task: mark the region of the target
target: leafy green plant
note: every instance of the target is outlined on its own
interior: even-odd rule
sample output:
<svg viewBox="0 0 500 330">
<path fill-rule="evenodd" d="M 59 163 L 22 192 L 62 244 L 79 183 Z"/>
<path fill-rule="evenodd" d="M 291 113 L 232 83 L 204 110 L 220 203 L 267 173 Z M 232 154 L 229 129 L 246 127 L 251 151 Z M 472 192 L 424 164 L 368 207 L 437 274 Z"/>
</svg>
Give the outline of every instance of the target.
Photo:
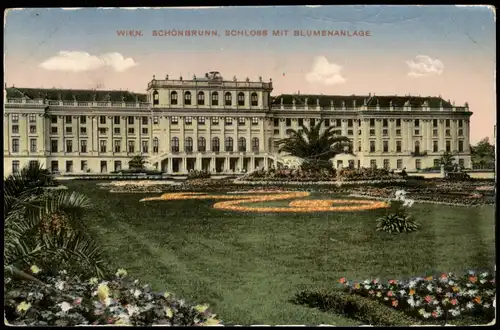
<svg viewBox="0 0 500 330">
<path fill-rule="evenodd" d="M 79 193 L 60 190 L 47 190 L 44 185 L 48 180 L 39 180 L 37 175 L 31 175 L 36 171 L 24 168 L 17 174 L 11 175 L 4 180 L 4 270 L 21 278 L 31 280 L 30 276 L 20 270 L 28 264 L 37 263 L 46 267 L 51 265 L 71 264 L 73 269 L 81 271 L 87 270 L 97 275 L 102 275 L 105 269 L 99 246 L 85 233 L 85 229 L 80 220 L 86 210 L 91 207 L 89 199 L 84 195 Z"/>
<path fill-rule="evenodd" d="M 397 233 L 409 232 L 413 232 L 419 230 L 419 226 L 415 220 L 409 215 L 401 215 L 392 213 L 383 216 L 377 219 L 377 223 L 376 228 L 377 231 L 383 231 L 388 233 L 392 233 L 399 232 Z"/>
</svg>

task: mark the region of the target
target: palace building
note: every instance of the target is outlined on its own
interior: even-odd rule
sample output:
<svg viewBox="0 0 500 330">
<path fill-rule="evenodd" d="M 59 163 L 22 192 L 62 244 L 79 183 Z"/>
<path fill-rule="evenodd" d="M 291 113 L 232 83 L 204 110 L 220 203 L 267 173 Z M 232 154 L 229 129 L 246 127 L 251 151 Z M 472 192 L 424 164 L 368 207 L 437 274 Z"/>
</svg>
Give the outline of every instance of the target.
<svg viewBox="0 0 500 330">
<path fill-rule="evenodd" d="M 4 175 L 16 171 L 33 161 L 39 161 L 54 172 L 67 173 L 107 173 L 128 168 L 128 161 L 135 155 L 145 156 L 150 166 L 166 173 L 184 174 L 193 169 L 215 172 L 231 172 L 252 171 L 257 168 L 296 164 L 295 158 L 278 153 L 277 141 L 288 136 L 291 129 L 299 130 L 302 125 L 310 127 L 323 118 L 325 127 L 333 126 L 337 134 L 349 137 L 352 141 L 354 154 L 342 154 L 333 159 L 334 167 L 380 167 L 413 170 L 439 166 L 439 158 L 446 151 L 454 153 L 457 164 L 470 169 L 470 153 L 469 134 L 471 113 L 467 103 L 463 106 L 457 106 L 439 97 L 356 95 L 347 96 L 291 94 L 272 96 L 273 86 L 272 81 L 228 80 L 223 79 L 219 72 L 211 72 L 202 77 L 157 80 L 154 76 L 148 85 L 146 95 L 122 91 L 43 89 L 6 87 L 4 93 Z"/>
</svg>

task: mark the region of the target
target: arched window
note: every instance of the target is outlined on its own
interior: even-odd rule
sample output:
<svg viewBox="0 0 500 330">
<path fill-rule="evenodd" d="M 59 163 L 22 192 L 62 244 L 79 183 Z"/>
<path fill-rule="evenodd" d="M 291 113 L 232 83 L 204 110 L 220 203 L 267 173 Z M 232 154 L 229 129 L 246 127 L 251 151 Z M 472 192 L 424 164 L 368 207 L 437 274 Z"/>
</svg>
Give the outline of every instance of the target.
<svg viewBox="0 0 500 330">
<path fill-rule="evenodd" d="M 251 94 L 251 105 L 254 106 L 258 106 L 258 97 L 257 92 L 256 94 L 255 92 Z"/>
<path fill-rule="evenodd" d="M 186 93 L 185 91 L 184 98 L 184 104 L 187 105 L 191 105 L 191 92 L 187 91 Z"/>
<path fill-rule="evenodd" d="M 153 139 L 153 153 L 157 153 L 159 152 L 158 148 L 159 150 L 159 141 L 157 137 L 156 137 L 154 138 Z"/>
<path fill-rule="evenodd" d="M 205 96 L 204 92 L 200 91 L 197 96 L 197 104 L 200 105 L 204 105 L 205 103 Z"/>
<path fill-rule="evenodd" d="M 238 150 L 241 152 L 246 152 L 246 139 L 244 137 L 240 137 L 238 140 Z"/>
<path fill-rule="evenodd" d="M 244 106 L 245 104 L 245 96 L 243 92 L 239 92 L 241 93 L 238 93 L 238 106 Z"/>
<path fill-rule="evenodd" d="M 219 96 L 217 92 L 213 92 L 212 94 L 211 105 L 216 106 L 220 105 L 219 104 Z"/>
<path fill-rule="evenodd" d="M 173 91 L 170 94 L 170 104 L 173 105 L 177 105 L 178 103 L 178 97 L 177 92 Z"/>
<path fill-rule="evenodd" d="M 206 150 L 206 139 L 203 137 L 199 137 L 198 140 L 198 151 L 201 152 L 205 152 Z"/>
<path fill-rule="evenodd" d="M 414 150 L 415 154 L 419 154 L 420 152 L 420 143 L 419 141 L 415 141 Z"/>
<path fill-rule="evenodd" d="M 153 93 L 153 105 L 159 105 L 159 92 L 155 90 Z"/>
<path fill-rule="evenodd" d="M 225 151 L 228 152 L 232 152 L 233 150 L 233 139 L 231 137 L 227 137 L 225 140 Z"/>
<path fill-rule="evenodd" d="M 220 141 L 218 137 L 214 137 L 213 139 L 212 137 L 212 152 L 219 152 L 220 150 Z"/>
<path fill-rule="evenodd" d="M 268 140 L 268 144 L 267 149 L 271 152 L 275 151 L 274 150 L 274 145 L 273 140 L 274 142 L 273 138 L 269 138 Z"/>
<path fill-rule="evenodd" d="M 171 151 L 174 152 L 179 152 L 179 139 L 177 137 L 173 137 L 171 141 Z"/>
<path fill-rule="evenodd" d="M 232 104 L 232 96 L 230 92 L 226 92 L 225 95 L 225 105 L 227 106 L 231 106 Z"/>
<path fill-rule="evenodd" d="M 256 137 L 255 136 L 252 140 L 252 151 L 255 152 L 259 152 L 259 139 Z"/>
<path fill-rule="evenodd" d="M 193 139 L 191 137 L 187 137 L 185 140 L 185 151 L 189 153 L 192 152 L 193 152 Z"/>
</svg>

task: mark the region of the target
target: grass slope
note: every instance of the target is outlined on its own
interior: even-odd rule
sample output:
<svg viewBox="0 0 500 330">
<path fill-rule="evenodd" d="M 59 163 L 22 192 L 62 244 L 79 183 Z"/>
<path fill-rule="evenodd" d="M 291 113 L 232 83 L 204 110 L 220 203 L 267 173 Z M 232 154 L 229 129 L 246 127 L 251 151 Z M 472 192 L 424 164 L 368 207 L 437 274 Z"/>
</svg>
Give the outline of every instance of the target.
<svg viewBox="0 0 500 330">
<path fill-rule="evenodd" d="M 113 194 L 96 187 L 96 182 L 74 182 L 67 183 L 68 188 L 86 193 L 93 200 L 94 208 L 87 217 L 90 227 L 104 247 L 113 267 L 125 267 L 130 273 L 152 284 L 154 289 L 171 291 L 180 297 L 200 303 L 209 303 L 227 324 L 321 324 L 356 325 L 357 321 L 289 303 L 295 293 L 306 288 L 331 288 L 340 277 L 359 279 L 378 277 L 382 279 L 408 277 L 443 271 L 460 272 L 469 269 L 483 269 L 493 267 L 495 259 L 494 230 L 494 208 L 490 206 L 476 208 L 456 207 L 428 204 L 416 204 L 411 211 L 422 224 L 422 231 L 412 234 L 392 235 L 375 231 L 375 219 L 385 211 L 379 210 L 350 213 L 273 214 L 228 212 L 212 209 L 213 200 L 159 201 L 140 203 L 139 199 L 160 194 Z"/>
</svg>

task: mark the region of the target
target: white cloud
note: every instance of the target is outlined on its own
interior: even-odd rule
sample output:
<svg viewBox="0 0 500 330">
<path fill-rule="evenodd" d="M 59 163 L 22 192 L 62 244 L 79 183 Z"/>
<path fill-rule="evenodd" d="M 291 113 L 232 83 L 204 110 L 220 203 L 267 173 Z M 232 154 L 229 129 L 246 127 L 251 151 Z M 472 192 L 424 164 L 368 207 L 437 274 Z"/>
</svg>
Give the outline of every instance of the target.
<svg viewBox="0 0 500 330">
<path fill-rule="evenodd" d="M 442 61 L 438 59 L 433 59 L 426 55 L 416 55 L 415 60 L 405 61 L 405 63 L 409 66 L 410 72 L 409 70 L 408 75 L 414 77 L 418 77 L 434 75 L 441 75 L 444 70 L 444 65 Z"/>
<path fill-rule="evenodd" d="M 97 55 L 91 55 L 85 52 L 71 51 L 60 51 L 57 55 L 50 58 L 41 63 L 40 65 L 43 69 L 55 71 L 64 71 L 81 72 L 95 70 L 105 67 L 110 67 L 119 72 L 125 71 L 139 64 L 131 58 L 124 58 L 121 54 L 116 52 Z"/>
<path fill-rule="evenodd" d="M 346 82 L 346 80 L 341 74 L 342 66 L 338 65 L 334 63 L 330 63 L 327 58 L 323 56 L 318 56 L 315 60 L 311 71 L 306 74 L 306 81 L 313 83 L 321 83 L 327 85 L 341 84 Z"/>
</svg>

